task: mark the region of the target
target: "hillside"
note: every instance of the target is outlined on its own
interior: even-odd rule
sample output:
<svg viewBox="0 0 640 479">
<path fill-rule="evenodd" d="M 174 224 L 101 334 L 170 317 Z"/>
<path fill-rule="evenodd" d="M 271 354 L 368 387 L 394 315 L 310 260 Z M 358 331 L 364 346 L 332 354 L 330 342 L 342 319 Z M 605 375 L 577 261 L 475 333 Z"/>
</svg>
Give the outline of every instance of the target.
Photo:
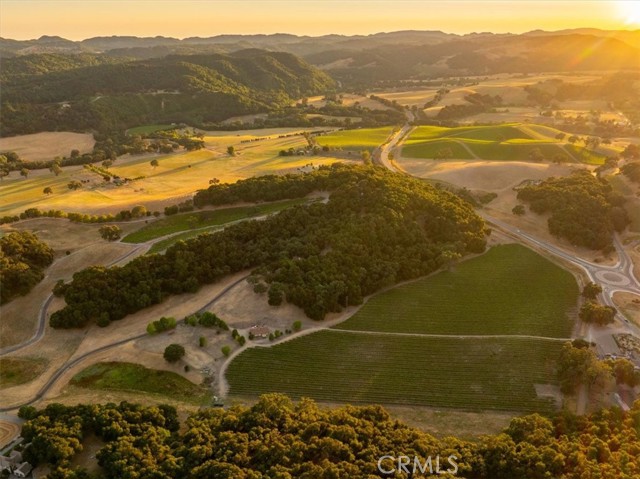
<svg viewBox="0 0 640 479">
<path fill-rule="evenodd" d="M 196 291 L 203 285 L 216 282 L 228 274 L 252 269 L 252 282 L 269 295 L 269 305 L 279 305 L 284 301 L 300 306 L 308 317 L 318 320 L 349 305 L 360 304 L 365 296 L 398 282 L 430 273 L 448 262 L 472 252 L 482 252 L 486 244 L 484 223 L 462 199 L 446 191 L 437 189 L 420 181 L 379 168 L 345 166 L 337 163 L 303 175 L 267 176 L 253 178 L 230 184 L 217 184 L 199 192 L 194 199 L 196 206 L 301 198 L 314 191 L 331 191 L 329 202 L 303 205 L 284 210 L 263 220 L 238 223 L 210 235 L 202 235 L 170 247 L 163 256 L 155 255 L 138 258 L 121 268 L 91 268 L 75 273 L 72 282 L 59 290 L 64 296 L 67 306 L 51 316 L 50 324 L 57 328 L 82 327 L 95 320 L 104 326 L 151 305 L 160 303 L 170 295 Z"/>
<path fill-rule="evenodd" d="M 99 37 L 73 42 L 55 37 L 48 37 L 20 42 L 0 38 L 0 51 L 4 57 L 37 52 L 55 52 L 76 53 L 83 52 L 104 53 L 109 56 L 127 56 L 139 58 L 161 57 L 171 54 L 229 52 L 255 48 L 292 53 L 325 70 L 344 83 L 370 83 L 374 81 L 454 75 L 488 74 L 505 72 L 522 73 L 535 72 L 637 69 L 640 64 L 640 33 L 636 31 L 610 31 L 594 29 L 576 29 L 553 32 L 535 31 L 519 35 L 509 34 L 475 33 L 459 35 L 435 31 L 403 31 L 352 36 L 330 35 L 315 37 L 284 34 L 264 35 L 222 35 L 206 38 L 194 37 L 181 40 L 164 37 L 145 38 L 131 37 Z"/>
<path fill-rule="evenodd" d="M 269 111 L 275 107 L 289 104 L 293 98 L 322 93 L 334 87 L 333 79 L 291 54 L 250 49 L 238 51 L 232 54 L 174 55 L 150 60 L 116 61 L 108 57 L 60 55 L 33 55 L 6 59 L 3 63 L 2 83 L 3 87 L 1 132 L 3 136 L 47 130 L 110 130 L 130 127 L 142 123 L 164 123 L 183 122 L 196 125 L 219 121 L 234 115 Z"/>
</svg>

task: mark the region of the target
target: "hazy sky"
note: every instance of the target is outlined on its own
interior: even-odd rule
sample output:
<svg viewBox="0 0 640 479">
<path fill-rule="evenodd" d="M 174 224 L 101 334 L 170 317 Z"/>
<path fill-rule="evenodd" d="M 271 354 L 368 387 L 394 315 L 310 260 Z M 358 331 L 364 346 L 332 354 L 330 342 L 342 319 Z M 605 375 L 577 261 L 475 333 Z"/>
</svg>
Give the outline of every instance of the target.
<svg viewBox="0 0 640 479">
<path fill-rule="evenodd" d="M 444 1 L 434 0 L 233 0 L 65 0 L 0 0 L 0 37 L 26 40 L 44 35 L 56 35 L 75 40 L 104 35 L 170 36 L 181 38 L 192 36 L 210 36 L 227 33 L 270 33 L 281 32 L 312 35 L 332 33 L 361 34 L 410 29 L 443 31 L 457 33 L 488 31 L 517 33 L 540 28 L 548 30 L 579 27 L 640 29 L 640 1 L 636 0 L 515 0 L 507 1 L 457 0 Z"/>
</svg>

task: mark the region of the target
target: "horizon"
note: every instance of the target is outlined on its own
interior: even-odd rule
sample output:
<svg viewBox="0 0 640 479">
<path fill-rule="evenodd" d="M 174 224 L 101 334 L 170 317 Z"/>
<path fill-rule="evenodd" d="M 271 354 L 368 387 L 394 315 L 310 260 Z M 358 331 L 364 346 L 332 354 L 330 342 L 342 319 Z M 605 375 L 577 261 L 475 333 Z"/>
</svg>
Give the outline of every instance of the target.
<svg viewBox="0 0 640 479">
<path fill-rule="evenodd" d="M 379 31 L 363 34 L 328 33 L 315 35 L 305 35 L 282 31 L 270 33 L 227 33 L 213 34 L 209 36 L 196 36 L 180 37 L 164 35 L 129 35 L 125 34 L 113 35 L 99 35 L 77 39 L 73 39 L 57 35 L 42 34 L 38 37 L 21 39 L 11 38 L 0 35 L 0 39 L 19 41 L 37 41 L 43 38 L 58 38 L 76 42 L 80 42 L 96 38 L 128 38 L 151 39 L 156 38 L 175 39 L 181 41 L 198 38 L 202 39 L 206 39 L 229 36 L 240 36 L 244 37 L 255 36 L 292 36 L 300 38 L 319 38 L 331 36 L 341 36 L 346 38 L 357 37 L 370 37 L 379 35 L 403 33 L 440 33 L 448 35 L 456 35 L 462 37 L 472 35 L 492 34 L 497 35 L 523 35 L 536 32 L 553 33 L 558 33 L 566 31 L 581 30 L 596 30 L 604 32 L 624 32 L 629 33 L 640 32 L 640 28 L 626 29 L 606 29 L 588 26 L 555 30 L 547 30 L 538 28 L 522 32 L 507 32 L 475 31 L 463 33 L 455 33 L 448 31 L 427 29 L 423 30 L 412 29 Z"/>
<path fill-rule="evenodd" d="M 329 35 L 363 36 L 402 31 L 438 31 L 460 35 L 476 33 L 521 34 L 537 30 L 554 31 L 581 28 L 634 31 L 640 29 L 640 0 L 597 0 L 553 1 L 553 8 L 547 8 L 551 0 L 526 0 L 515 3 L 502 0 L 472 0 L 436 1 L 400 0 L 396 2 L 353 0 L 347 2 L 307 0 L 253 0 L 208 2 L 204 0 L 162 1 L 135 0 L 126 3 L 120 0 L 102 0 L 91 2 L 81 2 L 70 0 L 3 0 L 0 6 L 0 37 L 23 41 L 48 36 L 56 36 L 75 41 L 104 36 L 167 37 L 179 39 L 225 35 L 261 35 L 285 34 L 314 37 Z"/>
</svg>

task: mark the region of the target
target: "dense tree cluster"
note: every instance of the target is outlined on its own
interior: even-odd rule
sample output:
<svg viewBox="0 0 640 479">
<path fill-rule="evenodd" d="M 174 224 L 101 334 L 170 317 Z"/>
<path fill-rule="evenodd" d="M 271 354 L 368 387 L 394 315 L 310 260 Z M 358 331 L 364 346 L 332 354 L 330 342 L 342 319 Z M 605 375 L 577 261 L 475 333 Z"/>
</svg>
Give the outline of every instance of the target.
<svg viewBox="0 0 640 479">
<path fill-rule="evenodd" d="M 588 301 L 580 308 L 579 316 L 582 321 L 589 323 L 594 323 L 598 325 L 605 325 L 613 322 L 617 312 L 614 307 L 599 304 L 593 301 Z"/>
<path fill-rule="evenodd" d="M 485 112 L 502 104 L 502 98 L 498 95 L 494 96 L 486 94 L 473 93 L 465 96 L 464 99 L 468 102 L 464 104 L 455 104 L 447 105 L 440 110 L 436 117 L 442 120 L 448 120 L 461 118 Z"/>
<path fill-rule="evenodd" d="M 612 378 L 611 370 L 607 363 L 600 361 L 589 343 L 583 344 L 579 341 L 574 341 L 573 343 L 567 342 L 563 347 L 558 363 L 557 373 L 561 389 L 565 394 L 574 394 L 580 385 L 586 385 L 590 386 L 599 383 L 603 385 Z"/>
<path fill-rule="evenodd" d="M 543 479 L 548 478 L 579 479 L 590 477 L 605 479 L 632 479 L 640 475 L 640 400 L 626 413 L 615 407 L 579 417 L 566 412 L 552 418 L 535 415 L 514 418 L 502 434 L 482 437 L 477 443 L 451 437 L 439 439 L 398 422 L 379 406 L 346 406 L 335 409 L 322 409 L 309 399 L 296 403 L 281 395 L 265 395 L 253 407 L 235 406 L 228 409 L 204 409 L 190 416 L 181 429 L 174 409 L 168 406 L 144 407 L 126 403 L 69 407 L 54 403 L 39 411 L 27 406 L 20 414 L 28 420 L 23 427 L 23 437 L 33 445 L 25 451 L 25 458 L 35 463 L 48 463 L 53 467 L 49 478 L 69 478 L 92 477 L 70 465 L 72 457 L 82 449 L 82 439 L 92 432 L 106 443 L 95 455 L 107 479 L 194 479 L 205 478 L 228 479 L 265 479 L 269 478 L 342 479 L 393 477 L 399 479 L 422 476 L 400 471 L 388 475 L 379 470 L 378 463 L 383 456 L 409 456 L 412 460 L 417 455 L 422 465 L 431 456 L 433 477 L 457 477 L 471 479 Z M 458 469 L 455 475 L 442 473 L 451 466 L 447 459 L 453 457 Z M 384 469 L 392 467 L 392 459 L 381 462 Z M 436 456 L 440 458 L 440 475 L 436 471 Z"/>
<path fill-rule="evenodd" d="M 112 321 L 164 300 L 169 295 L 197 291 L 201 285 L 214 282 L 230 273 L 251 269 L 259 281 L 281 290 L 284 299 L 302 308 L 309 317 L 319 319 L 348 305 L 361 303 L 364 297 L 384 287 L 433 272 L 454 258 L 470 252 L 483 252 L 486 243 L 484 223 L 469 204 L 453 194 L 407 176 L 392 173 L 382 168 L 336 164 L 297 176 L 255 178 L 230 185 L 214 185 L 197 197 L 198 203 L 231 203 L 249 198 L 266 201 L 303 196 L 311 191 L 327 190 L 332 192 L 328 203 L 319 202 L 293 207 L 260 221 L 247 221 L 232 225 L 219 232 L 176 243 L 163 254 L 139 257 L 122 267 L 94 267 L 78 272 L 65 290 L 66 307 L 52 315 L 50 323 L 53 327 L 81 327 L 105 314 Z"/>
<path fill-rule="evenodd" d="M 574 244 L 594 249 L 603 249 L 611 245 L 613 232 L 623 230 L 629 223 L 627 212 L 623 207 L 624 199 L 614 193 L 610 185 L 603 179 L 596 178 L 588 170 L 577 170 L 568 177 L 550 178 L 537 185 L 526 186 L 518 192 L 518 199 L 529 203 L 531 211 L 538 213 L 551 213 L 548 223 L 549 230 L 553 235 L 566 238 Z"/>
<path fill-rule="evenodd" d="M 66 218 L 73 222 L 86 223 L 100 223 L 120 221 L 128 221 L 132 219 L 153 215 L 159 216 L 159 212 L 152 213 L 143 206 L 139 205 L 129 210 L 123 210 L 115 214 L 110 214 L 94 215 L 72 212 L 67 213 L 61 210 L 40 210 L 37 208 L 30 208 L 26 210 L 18 215 L 8 215 L 0 218 L 0 224 L 11 223 L 26 219 L 46 217 L 47 218 Z M 176 214 L 178 211 L 178 206 L 176 206 Z M 143 207 L 144 211 L 139 210 Z"/>
<path fill-rule="evenodd" d="M 630 162 L 621 167 L 620 171 L 632 181 L 636 183 L 640 184 L 640 162 Z"/>
<path fill-rule="evenodd" d="M 3 85 L 1 135 L 5 136 L 43 131 L 68 130 L 77 131 L 96 130 L 101 132 L 120 131 L 136 125 L 154 123 L 184 123 L 199 126 L 217 122 L 236 115 L 270 111 L 290 104 L 293 98 L 321 93 L 335 86 L 330 77 L 291 54 L 251 49 L 227 54 L 171 55 L 163 58 L 105 63 L 95 62 L 78 69 L 73 62 L 67 62 L 68 68 L 63 67 L 35 73 L 32 67 L 40 61 L 38 56 L 31 56 L 27 60 L 5 59 L 11 74 L 4 76 Z"/>
<path fill-rule="evenodd" d="M 4 304 L 17 296 L 26 294 L 44 278 L 44 269 L 53 262 L 54 252 L 47 244 L 41 241 L 32 233 L 28 231 L 16 231 L 0 237 L 0 304 Z"/>
</svg>

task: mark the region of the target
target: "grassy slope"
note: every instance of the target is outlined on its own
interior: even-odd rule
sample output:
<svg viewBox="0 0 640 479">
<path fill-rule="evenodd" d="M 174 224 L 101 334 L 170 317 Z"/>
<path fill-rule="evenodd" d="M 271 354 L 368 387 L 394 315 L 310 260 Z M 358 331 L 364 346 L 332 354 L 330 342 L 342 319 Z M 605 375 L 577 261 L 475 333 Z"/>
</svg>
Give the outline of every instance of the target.
<svg viewBox="0 0 640 479">
<path fill-rule="evenodd" d="M 438 157 L 441 150 L 448 149 L 452 152 L 452 158 L 459 159 L 470 160 L 474 159 L 470 152 L 466 149 L 457 141 L 446 139 L 441 140 L 435 140 L 426 142 L 407 145 L 402 150 L 403 157 L 431 159 Z"/>
<path fill-rule="evenodd" d="M 139 135 L 150 134 L 162 130 L 168 130 L 176 127 L 169 124 L 154 124 L 152 125 L 147 125 L 131 128 L 127 130 L 127 134 L 132 135 Z"/>
<path fill-rule="evenodd" d="M 434 158 L 439 150 L 444 147 L 448 147 L 453 150 L 455 159 L 469 159 L 473 157 L 455 142 L 463 142 L 480 158 L 485 160 L 508 161 L 528 161 L 530 152 L 537 147 L 548 161 L 559 155 L 564 156 L 571 160 L 577 158 L 584 163 L 593 164 L 601 164 L 604 160 L 604 156 L 598 153 L 581 148 L 566 144 L 554 137 L 561 131 L 555 129 L 539 125 L 504 124 L 495 126 L 479 126 L 450 128 L 429 126 L 418 127 L 410 136 L 405 143 L 402 152 L 404 156 L 415 158 Z"/>
<path fill-rule="evenodd" d="M 330 164 L 341 160 L 322 156 L 304 156 L 282 157 L 277 154 L 283 149 L 304 147 L 307 143 L 302 136 L 277 138 L 279 131 L 286 133 L 292 129 L 272 129 L 273 138 L 247 143 L 240 142 L 252 137 L 228 133 L 205 137 L 207 149 L 158 157 L 159 166 L 154 168 L 150 166 L 151 155 L 134 158 L 123 157 L 118 159 L 110 169 L 112 173 L 124 177 L 134 178 L 144 176 L 145 178 L 120 187 L 104 183 L 100 176 L 87 172 L 80 167 L 65 167 L 58 178 L 47 170 L 33 171 L 26 180 L 14 171 L 0 183 L 2 190 L 2 200 L 0 204 L 0 215 L 19 213 L 31 207 L 89 213 L 108 210 L 114 212 L 140 204 L 147 205 L 151 202 L 192 194 L 195 190 L 208 187 L 210 179 L 214 177 L 225 183 L 248 177 L 273 173 L 294 172 L 310 163 L 315 165 Z M 92 183 L 85 183 L 81 189 L 73 192 L 66 185 L 72 180 L 82 180 L 89 179 Z M 237 154 L 234 158 L 226 155 L 226 147 L 234 144 Z M 43 195 L 44 187 L 52 187 L 53 195 Z"/>
<path fill-rule="evenodd" d="M 269 348 L 255 348 L 245 351 L 230 364 L 227 374 L 231 395 L 251 395 L 272 392 L 284 392 L 297 397 L 306 396 L 321 400 L 375 403 L 406 404 L 440 407 L 452 407 L 471 410 L 484 409 L 526 411 L 547 411 L 551 406 L 547 400 L 538 399 L 535 393 L 534 383 L 554 383 L 554 366 L 561 347 L 561 342 L 513 339 L 485 339 L 479 340 L 447 338 L 393 337 L 376 334 L 364 334 L 334 331 L 329 330 L 313 334 Z"/>
<path fill-rule="evenodd" d="M 566 317 L 567 310 L 576 304 L 578 289 L 572 276 L 519 244 L 494 247 L 486 254 L 457 265 L 454 271 L 441 273 L 381 294 L 370 300 L 355 316 L 331 330 L 309 335 L 269 348 L 252 348 L 243 353 L 230 364 L 227 375 L 233 395 L 251 395 L 275 390 L 325 400 L 394 403 L 470 409 L 489 409 L 523 411 L 548 410 L 550 403 L 536 396 L 534 384 L 555 383 L 554 366 L 563 341 L 517 338 L 458 338 L 456 334 L 485 335 L 515 334 L 563 337 L 569 335 L 572 324 Z M 407 336 L 407 333 L 452 335 L 448 337 Z M 385 334 L 381 332 L 404 333 L 399 335 Z M 343 329 L 366 331 L 371 333 L 348 331 Z"/>
<path fill-rule="evenodd" d="M 352 149 L 359 150 L 376 148 L 386 141 L 393 129 L 392 127 L 379 127 L 381 128 L 360 129 L 339 131 L 326 135 L 316 137 L 317 143 L 322 146 L 328 146 L 336 148 Z"/>
<path fill-rule="evenodd" d="M 550 337 L 569 337 L 573 325 L 567 316 L 567 311 L 576 305 L 579 292 L 575 280 L 571 274 L 523 246 L 512 244 L 494 247 L 485 254 L 456 265 L 451 272 L 445 272 L 399 287 L 376 296 L 351 318 L 335 328 L 342 329 L 434 334 L 467 334 L 471 335 L 508 334 L 532 335 Z"/>
<path fill-rule="evenodd" d="M 167 371 L 149 369 L 137 364 L 116 362 L 106 362 L 93 365 L 76 374 L 69 383 L 74 386 L 102 390 L 117 390 L 138 391 L 165 396 L 194 403 L 200 403 L 208 399 L 210 395 L 210 391 L 203 387 L 195 384 L 175 373 Z"/>
<path fill-rule="evenodd" d="M 14 386 L 26 383 L 38 377 L 46 368 L 47 363 L 44 359 L 10 358 L 0 358 L 0 389 Z"/>
<path fill-rule="evenodd" d="M 211 226 L 216 226 L 249 217 L 267 214 L 279 211 L 287 207 L 304 202 L 302 198 L 252 206 L 245 206 L 205 211 L 197 211 L 171 216 L 155 221 L 132 233 L 123 238 L 122 242 L 133 243 L 140 243 L 173 233 Z"/>
</svg>

